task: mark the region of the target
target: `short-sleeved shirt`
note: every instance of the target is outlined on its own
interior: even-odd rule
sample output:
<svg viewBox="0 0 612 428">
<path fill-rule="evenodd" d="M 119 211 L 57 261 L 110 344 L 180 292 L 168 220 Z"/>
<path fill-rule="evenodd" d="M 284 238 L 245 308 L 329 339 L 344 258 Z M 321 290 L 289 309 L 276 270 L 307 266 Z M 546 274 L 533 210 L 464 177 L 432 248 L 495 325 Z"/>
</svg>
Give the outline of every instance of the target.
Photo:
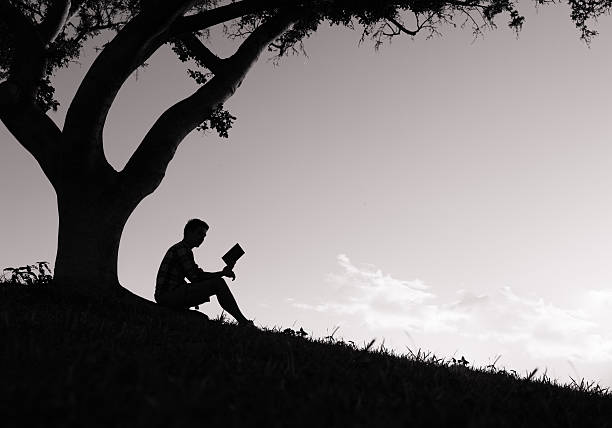
<svg viewBox="0 0 612 428">
<path fill-rule="evenodd" d="M 192 249 L 188 247 L 181 241 L 168 249 L 160 265 L 157 275 L 155 293 L 156 297 L 160 293 L 172 291 L 186 284 L 185 278 L 192 282 L 204 279 L 205 273 L 195 262 Z"/>
</svg>

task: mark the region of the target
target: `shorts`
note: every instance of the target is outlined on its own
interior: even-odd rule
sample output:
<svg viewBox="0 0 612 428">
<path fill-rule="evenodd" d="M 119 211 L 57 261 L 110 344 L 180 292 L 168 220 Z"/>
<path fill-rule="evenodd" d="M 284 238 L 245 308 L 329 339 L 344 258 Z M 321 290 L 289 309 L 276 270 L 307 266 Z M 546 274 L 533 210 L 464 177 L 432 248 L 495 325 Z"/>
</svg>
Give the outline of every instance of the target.
<svg viewBox="0 0 612 428">
<path fill-rule="evenodd" d="M 220 278 L 213 278 L 215 279 L 206 280 L 193 283 L 187 283 L 180 285 L 172 290 L 155 293 L 155 301 L 160 305 L 178 309 L 185 309 L 199 305 L 203 303 L 210 302 L 210 297 L 216 294 L 218 289 L 219 282 L 224 280 Z"/>
</svg>

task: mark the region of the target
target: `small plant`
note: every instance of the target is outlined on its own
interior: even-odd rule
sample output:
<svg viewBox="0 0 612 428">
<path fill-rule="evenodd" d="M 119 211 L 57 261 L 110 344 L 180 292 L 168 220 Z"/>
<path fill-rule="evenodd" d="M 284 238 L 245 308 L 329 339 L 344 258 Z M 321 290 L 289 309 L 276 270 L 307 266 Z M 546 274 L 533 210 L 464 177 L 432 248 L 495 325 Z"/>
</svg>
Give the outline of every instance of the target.
<svg viewBox="0 0 612 428">
<path fill-rule="evenodd" d="M 300 330 L 294 330 L 290 328 L 287 328 L 283 330 L 283 332 L 284 334 L 292 336 L 301 337 L 303 338 L 309 335 L 308 334 L 303 328 L 300 328 Z"/>
<path fill-rule="evenodd" d="M 464 367 L 466 367 L 469 365 L 469 361 L 466 360 L 464 356 L 462 356 L 461 359 L 458 359 L 452 358 L 452 363 L 455 365 L 460 365 Z"/>
<path fill-rule="evenodd" d="M 43 261 L 30 265 L 22 266 L 17 268 L 9 267 L 5 268 L 0 278 L 0 283 L 24 285 L 44 285 L 49 283 L 53 278 L 48 262 Z"/>
</svg>

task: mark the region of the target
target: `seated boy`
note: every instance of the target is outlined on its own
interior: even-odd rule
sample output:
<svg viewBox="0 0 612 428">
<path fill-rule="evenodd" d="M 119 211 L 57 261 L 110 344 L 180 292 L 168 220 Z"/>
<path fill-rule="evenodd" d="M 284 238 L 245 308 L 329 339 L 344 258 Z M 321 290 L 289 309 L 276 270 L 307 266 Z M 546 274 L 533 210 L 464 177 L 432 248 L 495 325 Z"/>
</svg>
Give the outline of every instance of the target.
<svg viewBox="0 0 612 428">
<path fill-rule="evenodd" d="M 156 280 L 155 301 L 161 305 L 173 308 L 189 308 L 210 301 L 210 296 L 216 295 L 220 306 L 236 319 L 239 324 L 245 325 L 252 324 L 241 312 L 234 297 L 226 283 L 223 277 L 236 278 L 231 266 L 227 266 L 220 272 L 204 272 L 195 262 L 192 249 L 201 245 L 210 227 L 203 221 L 199 219 L 190 219 L 185 226 L 183 239 L 169 248 L 166 253 L 159 268 Z M 186 277 L 190 282 L 185 281 Z"/>
</svg>

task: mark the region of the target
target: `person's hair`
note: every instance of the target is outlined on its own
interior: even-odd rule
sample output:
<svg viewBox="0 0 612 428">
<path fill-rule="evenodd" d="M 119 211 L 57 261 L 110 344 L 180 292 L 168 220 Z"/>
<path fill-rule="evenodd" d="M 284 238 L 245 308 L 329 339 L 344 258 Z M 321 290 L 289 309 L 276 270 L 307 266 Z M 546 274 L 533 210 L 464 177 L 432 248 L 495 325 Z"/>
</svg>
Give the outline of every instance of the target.
<svg viewBox="0 0 612 428">
<path fill-rule="evenodd" d="M 190 233 L 190 232 L 201 229 L 202 228 L 206 230 L 210 229 L 209 228 L 208 224 L 205 222 L 199 219 L 190 219 L 186 224 L 184 228 L 184 234 Z"/>
</svg>

